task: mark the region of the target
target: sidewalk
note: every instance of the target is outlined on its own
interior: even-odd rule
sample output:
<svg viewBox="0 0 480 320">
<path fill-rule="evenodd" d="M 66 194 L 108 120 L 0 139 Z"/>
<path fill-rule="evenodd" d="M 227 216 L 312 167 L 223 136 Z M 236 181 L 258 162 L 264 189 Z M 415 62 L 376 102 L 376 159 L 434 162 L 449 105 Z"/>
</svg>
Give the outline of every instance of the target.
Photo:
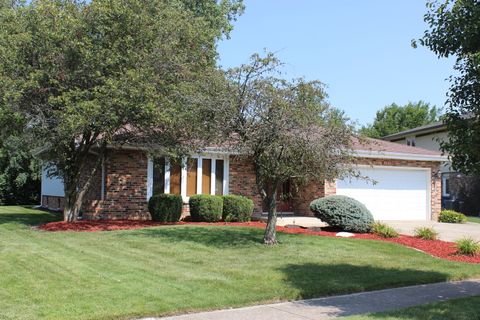
<svg viewBox="0 0 480 320">
<path fill-rule="evenodd" d="M 345 295 L 314 299 L 264 305 L 234 309 L 230 309 L 160 318 L 145 318 L 144 320 L 244 320 L 322 320 L 358 314 L 387 311 L 457 298 L 480 295 L 480 280 L 468 280 L 464 281 L 440 283 L 405 287 Z"/>
</svg>

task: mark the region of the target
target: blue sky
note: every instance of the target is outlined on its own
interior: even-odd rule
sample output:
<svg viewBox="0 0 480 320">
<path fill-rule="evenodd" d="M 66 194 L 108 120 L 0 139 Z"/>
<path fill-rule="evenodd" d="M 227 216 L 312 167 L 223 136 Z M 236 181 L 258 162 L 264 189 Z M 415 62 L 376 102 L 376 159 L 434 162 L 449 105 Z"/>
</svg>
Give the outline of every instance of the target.
<svg viewBox="0 0 480 320">
<path fill-rule="evenodd" d="M 362 124 L 372 121 L 377 110 L 393 102 L 404 104 L 410 101 L 424 100 L 440 107 L 444 104 L 449 85 L 446 78 L 453 73 L 453 59 L 439 59 L 424 47 L 411 48 L 411 39 L 420 38 L 426 28 L 423 18 L 426 0 L 245 0 L 246 11 L 234 24 L 234 29 L 229 40 L 224 40 L 219 44 L 220 64 L 227 68 L 247 62 L 250 55 L 255 52 L 272 51 L 285 63 L 285 77 L 304 77 L 309 80 L 318 79 L 326 84 L 330 102 L 335 106 L 345 110 L 348 116 Z"/>
</svg>

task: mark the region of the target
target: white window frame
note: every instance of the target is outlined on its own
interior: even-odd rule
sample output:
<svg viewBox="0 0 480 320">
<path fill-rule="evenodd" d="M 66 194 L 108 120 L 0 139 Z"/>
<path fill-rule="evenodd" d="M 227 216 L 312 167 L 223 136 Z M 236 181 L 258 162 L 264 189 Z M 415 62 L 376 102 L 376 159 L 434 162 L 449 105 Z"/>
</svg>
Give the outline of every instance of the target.
<svg viewBox="0 0 480 320">
<path fill-rule="evenodd" d="M 188 158 L 197 159 L 197 189 L 196 194 L 202 194 L 203 163 L 203 159 L 211 159 L 211 195 L 215 195 L 216 177 L 216 160 L 224 160 L 223 185 L 223 195 L 229 195 L 229 154 L 207 154 L 209 153 L 200 155 L 196 154 Z M 182 158 L 181 177 L 181 195 L 185 202 L 189 200 L 187 194 L 187 157 Z M 153 194 L 153 158 L 149 157 L 147 165 L 147 202 Z M 168 158 L 165 158 L 165 173 L 164 192 L 169 195 L 170 192 L 170 162 Z"/>
<path fill-rule="evenodd" d="M 448 174 L 442 174 L 442 197 L 450 197 L 451 195 L 451 193 L 447 193 L 446 186 L 446 180 L 450 178 L 450 175 Z"/>
</svg>

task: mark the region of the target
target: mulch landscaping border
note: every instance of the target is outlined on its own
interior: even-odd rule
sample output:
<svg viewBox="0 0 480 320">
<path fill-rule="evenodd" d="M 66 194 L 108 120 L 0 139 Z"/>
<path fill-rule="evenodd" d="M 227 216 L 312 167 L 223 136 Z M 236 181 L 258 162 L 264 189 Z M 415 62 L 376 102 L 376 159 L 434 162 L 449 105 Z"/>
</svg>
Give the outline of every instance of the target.
<svg viewBox="0 0 480 320">
<path fill-rule="evenodd" d="M 165 223 L 149 221 L 131 220 L 104 220 L 90 221 L 64 222 L 53 222 L 44 224 L 39 226 L 39 230 L 56 232 L 60 231 L 91 232 L 140 229 L 148 227 L 178 225 L 198 225 L 221 226 L 230 226 L 247 227 L 264 228 L 266 223 L 257 221 L 237 223 L 234 222 L 230 223 L 223 222 L 211 223 L 191 222 Z M 433 256 L 444 259 L 455 261 L 471 263 L 480 263 L 480 255 L 470 256 L 458 255 L 455 243 L 438 240 L 425 240 L 405 235 L 401 235 L 396 238 L 383 238 L 373 234 L 355 234 L 352 238 L 382 241 L 395 243 L 422 251 Z M 277 231 L 292 234 L 300 234 L 320 236 L 336 237 L 336 232 L 323 230 L 319 231 L 306 229 L 298 227 L 277 227 Z"/>
</svg>

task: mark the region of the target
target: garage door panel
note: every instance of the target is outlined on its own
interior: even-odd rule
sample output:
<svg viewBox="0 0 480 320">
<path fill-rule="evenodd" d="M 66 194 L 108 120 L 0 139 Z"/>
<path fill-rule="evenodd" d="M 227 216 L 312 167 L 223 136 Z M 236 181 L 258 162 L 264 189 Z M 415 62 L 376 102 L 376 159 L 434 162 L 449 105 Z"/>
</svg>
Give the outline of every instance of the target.
<svg viewBox="0 0 480 320">
<path fill-rule="evenodd" d="M 400 168 L 391 168 L 371 167 L 360 169 L 360 174 L 376 181 L 375 185 L 370 181 L 362 179 L 346 179 L 337 181 L 337 194 L 351 197 L 356 199 L 363 203 L 372 213 L 376 220 L 426 220 L 428 216 L 427 212 L 428 208 L 428 199 L 429 195 L 428 186 L 428 170 L 415 170 Z"/>
</svg>

